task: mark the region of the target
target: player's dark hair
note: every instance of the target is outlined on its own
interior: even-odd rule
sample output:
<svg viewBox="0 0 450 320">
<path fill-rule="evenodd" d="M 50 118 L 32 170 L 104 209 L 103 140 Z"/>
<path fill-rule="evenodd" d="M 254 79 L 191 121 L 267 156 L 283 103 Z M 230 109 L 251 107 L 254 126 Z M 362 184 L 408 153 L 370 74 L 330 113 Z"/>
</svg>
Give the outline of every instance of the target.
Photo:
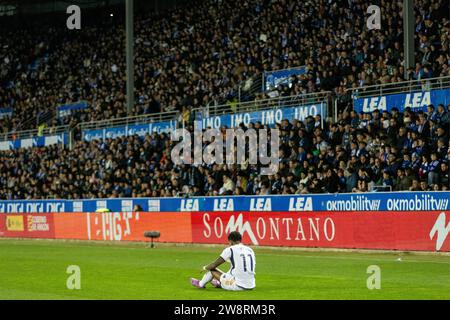
<svg viewBox="0 0 450 320">
<path fill-rule="evenodd" d="M 228 240 L 230 241 L 237 242 L 241 242 L 242 238 L 241 234 L 237 231 L 235 231 L 231 232 L 228 236 Z"/>
</svg>

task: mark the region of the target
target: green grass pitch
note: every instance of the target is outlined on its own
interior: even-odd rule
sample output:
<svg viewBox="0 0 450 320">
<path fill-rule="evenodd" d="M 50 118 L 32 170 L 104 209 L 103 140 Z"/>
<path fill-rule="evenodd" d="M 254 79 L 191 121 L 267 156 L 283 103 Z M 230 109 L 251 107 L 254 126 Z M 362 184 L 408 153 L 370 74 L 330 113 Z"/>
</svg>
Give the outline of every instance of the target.
<svg viewBox="0 0 450 320">
<path fill-rule="evenodd" d="M 256 290 L 241 292 L 228 292 L 209 286 L 202 290 L 192 287 L 189 283 L 189 277 L 200 277 L 200 267 L 216 259 L 223 247 L 185 246 L 174 246 L 158 244 L 154 249 L 147 248 L 144 243 L 123 243 L 119 244 L 38 240 L 22 240 L 2 239 L 0 243 L 0 299 L 206 299 L 354 299 L 450 299 L 450 255 L 423 255 L 403 253 L 371 253 L 285 250 L 254 247 L 257 261 L 256 274 Z M 81 290 L 67 290 L 66 281 L 69 276 L 66 272 L 68 265 L 78 265 L 81 270 Z M 367 290 L 367 268 L 372 264 L 381 268 L 381 290 Z"/>
</svg>

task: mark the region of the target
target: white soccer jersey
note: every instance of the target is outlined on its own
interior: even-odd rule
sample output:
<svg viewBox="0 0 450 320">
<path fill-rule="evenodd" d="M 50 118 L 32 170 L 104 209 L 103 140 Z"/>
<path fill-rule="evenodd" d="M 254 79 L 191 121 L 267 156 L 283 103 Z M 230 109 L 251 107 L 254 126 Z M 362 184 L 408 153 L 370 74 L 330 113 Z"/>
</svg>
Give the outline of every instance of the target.
<svg viewBox="0 0 450 320">
<path fill-rule="evenodd" d="M 239 286 L 246 289 L 253 289 L 255 286 L 255 271 L 256 261 L 254 251 L 249 247 L 242 244 L 237 244 L 224 249 L 220 256 L 226 261 L 230 261 L 231 265 L 231 269 L 229 271 L 230 274 L 235 277 L 236 283 Z"/>
</svg>

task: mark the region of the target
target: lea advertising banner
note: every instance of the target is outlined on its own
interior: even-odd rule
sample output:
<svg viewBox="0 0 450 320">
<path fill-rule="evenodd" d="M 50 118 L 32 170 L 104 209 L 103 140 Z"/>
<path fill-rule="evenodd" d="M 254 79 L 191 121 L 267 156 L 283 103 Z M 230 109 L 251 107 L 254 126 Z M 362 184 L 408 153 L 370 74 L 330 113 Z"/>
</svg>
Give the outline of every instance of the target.
<svg viewBox="0 0 450 320">
<path fill-rule="evenodd" d="M 229 232 L 236 230 L 242 232 L 244 243 L 256 246 L 279 246 L 397 250 L 450 251 L 450 212 L 432 211 L 326 212 L 254 212 L 219 211 L 215 212 L 138 212 L 74 213 L 21 214 L 0 214 L 0 237 L 67 239 L 114 241 L 148 241 L 144 237 L 144 232 L 156 230 L 161 232 L 160 242 L 188 243 L 227 244 L 226 237 Z"/>
<path fill-rule="evenodd" d="M 450 89 L 441 89 L 437 90 L 433 90 L 405 93 L 376 96 L 364 98 L 359 98 L 355 96 L 353 101 L 355 112 L 372 112 L 375 110 L 386 111 L 390 112 L 394 106 L 402 113 L 408 106 L 415 112 L 420 110 L 425 111 L 428 105 L 433 104 L 435 107 L 439 104 L 448 105 L 450 102 Z"/>
</svg>

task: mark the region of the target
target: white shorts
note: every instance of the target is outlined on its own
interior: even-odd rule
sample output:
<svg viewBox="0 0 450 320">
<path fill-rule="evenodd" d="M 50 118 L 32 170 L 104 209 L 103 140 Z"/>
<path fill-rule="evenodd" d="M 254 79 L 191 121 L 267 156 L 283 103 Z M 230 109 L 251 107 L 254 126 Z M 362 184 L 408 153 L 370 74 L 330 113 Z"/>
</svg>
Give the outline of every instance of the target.
<svg viewBox="0 0 450 320">
<path fill-rule="evenodd" d="M 228 273 L 223 273 L 220 278 L 220 282 L 222 287 L 224 290 L 234 291 L 238 291 L 245 290 L 241 287 L 237 286 L 236 281 L 234 276 Z"/>
</svg>

